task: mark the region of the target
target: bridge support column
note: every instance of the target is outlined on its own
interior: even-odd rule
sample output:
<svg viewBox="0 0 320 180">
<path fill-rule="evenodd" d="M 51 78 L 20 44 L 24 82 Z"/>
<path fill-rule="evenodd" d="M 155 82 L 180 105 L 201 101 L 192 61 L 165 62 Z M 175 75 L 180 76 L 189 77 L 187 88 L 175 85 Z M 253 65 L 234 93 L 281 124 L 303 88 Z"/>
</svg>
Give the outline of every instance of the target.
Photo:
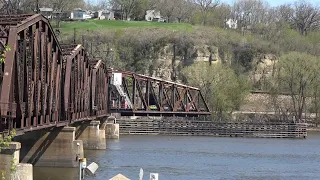
<svg viewBox="0 0 320 180">
<path fill-rule="evenodd" d="M 106 137 L 109 139 L 119 139 L 119 124 L 116 123 L 116 118 L 112 116 L 108 117 L 108 118 L 106 122 Z"/>
<path fill-rule="evenodd" d="M 103 129 L 99 129 L 100 123 L 100 121 L 91 121 L 90 124 L 83 124 L 78 128 L 81 129 L 82 129 L 78 138 L 76 139 L 82 140 L 84 149 L 92 150 L 96 149 L 100 149 L 102 150 L 106 149 L 106 145 L 105 130 Z"/>
<path fill-rule="evenodd" d="M 27 133 L 16 138 L 22 144 L 20 160 L 24 163 L 30 163 L 35 166 L 46 167 L 78 167 L 78 158 L 83 158 L 83 144 L 81 140 L 75 140 L 75 127 L 58 127 L 48 130 L 40 130 Z"/>
<path fill-rule="evenodd" d="M 16 180 L 24 179 L 25 180 L 33 180 L 33 168 L 31 164 L 25 164 L 19 163 L 19 160 L 21 145 L 19 142 L 11 142 L 8 147 L 1 148 L 0 159 L 0 178 L 3 179 L 3 178 L 11 180 L 11 179 Z"/>
</svg>

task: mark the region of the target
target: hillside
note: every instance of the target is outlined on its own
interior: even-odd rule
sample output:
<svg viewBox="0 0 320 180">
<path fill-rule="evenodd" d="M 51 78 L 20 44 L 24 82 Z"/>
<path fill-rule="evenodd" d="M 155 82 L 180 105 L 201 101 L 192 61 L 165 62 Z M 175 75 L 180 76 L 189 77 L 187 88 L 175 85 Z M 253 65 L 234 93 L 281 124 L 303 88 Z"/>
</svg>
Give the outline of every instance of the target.
<svg viewBox="0 0 320 180">
<path fill-rule="evenodd" d="M 136 21 L 128 21 L 114 20 L 110 21 L 106 20 L 88 20 L 84 21 L 74 21 L 62 22 L 60 26 L 60 29 L 64 32 L 73 32 L 74 28 L 78 30 L 79 31 L 96 30 L 98 31 L 103 29 L 104 30 L 113 30 L 131 28 L 142 28 L 146 29 L 151 28 L 149 29 L 163 28 L 171 30 L 186 31 L 192 31 L 193 29 L 191 24 L 183 23 L 164 23 L 158 22 Z"/>
<path fill-rule="evenodd" d="M 257 90 L 268 91 L 277 89 L 279 91 L 288 91 L 287 86 L 283 85 L 276 87 L 278 62 L 283 57 L 289 61 L 286 63 L 297 62 L 304 59 L 297 67 L 308 64 L 309 60 L 318 58 L 320 54 L 319 36 L 317 31 L 304 36 L 289 28 L 284 28 L 270 31 L 264 34 L 257 34 L 250 31 L 240 31 L 213 27 L 195 26 L 188 24 L 176 23 L 139 22 L 117 21 L 105 21 L 91 20 L 84 22 L 65 22 L 61 24 L 59 39 L 64 43 L 69 43 L 73 41 L 74 35 L 73 29 L 76 29 L 76 42 L 84 44 L 92 58 L 102 59 L 106 61 L 107 65 L 113 68 L 127 70 L 193 85 L 203 89 L 205 97 L 209 103 L 211 109 L 215 110 L 217 116 L 225 116 L 234 110 L 251 110 L 256 111 L 260 109 L 269 110 L 263 107 L 253 110 L 252 107 L 258 106 L 261 101 L 258 97 L 257 101 L 248 101 L 249 90 Z M 310 64 L 312 68 L 318 66 Z M 274 102 L 273 106 L 280 103 Z M 279 64 L 285 68 L 285 64 Z M 277 106 L 272 108 L 281 108 Z"/>
</svg>

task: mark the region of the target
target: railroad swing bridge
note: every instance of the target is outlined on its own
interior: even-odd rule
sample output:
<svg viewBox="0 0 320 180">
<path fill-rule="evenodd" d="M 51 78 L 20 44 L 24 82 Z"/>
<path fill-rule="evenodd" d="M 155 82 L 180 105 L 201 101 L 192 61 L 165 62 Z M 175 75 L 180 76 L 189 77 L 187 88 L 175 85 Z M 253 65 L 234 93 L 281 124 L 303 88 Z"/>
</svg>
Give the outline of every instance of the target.
<svg viewBox="0 0 320 180">
<path fill-rule="evenodd" d="M 4 15 L 0 17 L 1 46 L 9 46 L 12 50 L 7 52 L 5 65 L 1 63 L 1 95 L 0 99 L 2 123 L 2 131 L 13 128 L 25 131 L 54 126 L 63 126 L 73 122 L 88 120 L 108 115 L 108 113 L 120 113 L 127 116 L 135 115 L 139 116 L 154 115 L 177 116 L 194 116 L 211 114 L 199 89 L 134 73 L 119 71 L 108 71 L 106 64 L 100 60 L 90 60 L 82 45 L 60 45 L 47 19 L 40 14 L 35 15 Z M 119 95 L 123 96 L 128 106 L 122 108 L 114 105 L 120 100 Z M 117 77 L 116 82 L 111 85 L 112 77 Z"/>
<path fill-rule="evenodd" d="M 108 69 L 103 60 L 90 59 L 84 47 L 80 44 L 74 44 L 66 45 L 60 44 L 48 20 L 40 14 L 24 14 L 20 15 L 0 15 L 0 46 L 3 52 L 6 46 L 10 48 L 5 54 L 5 63 L 0 64 L 0 113 L 1 117 L 0 132 L 5 133 L 14 128 L 19 136 L 14 140 L 22 143 L 14 146 L 16 150 L 20 150 L 20 161 L 35 165 L 48 166 L 72 167 L 77 165 L 74 159 L 74 153 L 79 157 L 83 156 L 82 148 L 105 149 L 105 136 L 90 132 L 98 130 L 102 135 L 106 129 L 105 119 L 112 113 L 119 113 L 124 116 L 197 116 L 210 114 L 208 107 L 199 89 L 184 85 L 134 73 Z M 64 146 L 58 155 L 55 150 Z M 106 131 L 114 131 L 113 126 Z"/>
</svg>

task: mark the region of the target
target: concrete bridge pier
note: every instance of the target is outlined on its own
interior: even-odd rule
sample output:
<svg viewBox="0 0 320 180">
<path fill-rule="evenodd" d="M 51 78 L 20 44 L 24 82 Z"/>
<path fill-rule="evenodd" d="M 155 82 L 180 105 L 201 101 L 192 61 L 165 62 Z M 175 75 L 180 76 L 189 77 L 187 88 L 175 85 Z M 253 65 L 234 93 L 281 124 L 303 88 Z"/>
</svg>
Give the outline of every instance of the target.
<svg viewBox="0 0 320 180">
<path fill-rule="evenodd" d="M 5 147 L 1 148 L 0 157 L 0 179 L 17 180 L 23 179 L 26 180 L 33 180 L 33 168 L 32 164 L 29 164 L 19 163 L 19 160 L 21 145 L 19 142 L 11 142 L 8 147 Z"/>
<path fill-rule="evenodd" d="M 15 138 L 15 141 L 21 142 L 20 162 L 33 164 L 34 166 L 47 167 L 78 167 L 78 158 L 83 158 L 83 144 L 81 140 L 76 140 L 75 135 L 76 127 L 56 127 L 54 128 L 35 131 L 29 132 Z"/>
<path fill-rule="evenodd" d="M 106 148 L 106 143 L 105 130 L 103 125 L 100 129 L 100 121 L 92 121 L 89 123 L 84 123 L 79 126 L 77 130 L 77 139 L 82 140 L 84 149 L 93 150 L 105 150 Z"/>
<path fill-rule="evenodd" d="M 110 118 L 109 116 L 105 122 L 104 121 L 105 125 L 106 133 L 106 137 L 109 139 L 119 139 L 119 124 L 116 123 L 116 118 L 114 116 L 110 116 Z"/>
</svg>

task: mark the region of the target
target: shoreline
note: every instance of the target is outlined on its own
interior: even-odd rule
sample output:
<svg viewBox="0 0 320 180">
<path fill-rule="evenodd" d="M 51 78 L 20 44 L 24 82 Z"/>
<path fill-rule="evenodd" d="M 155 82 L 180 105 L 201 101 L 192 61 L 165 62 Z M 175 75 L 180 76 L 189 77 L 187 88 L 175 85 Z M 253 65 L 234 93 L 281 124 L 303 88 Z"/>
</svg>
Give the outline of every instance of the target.
<svg viewBox="0 0 320 180">
<path fill-rule="evenodd" d="M 320 132 L 320 128 L 307 128 L 307 130 L 306 128 L 307 132 Z"/>
</svg>

